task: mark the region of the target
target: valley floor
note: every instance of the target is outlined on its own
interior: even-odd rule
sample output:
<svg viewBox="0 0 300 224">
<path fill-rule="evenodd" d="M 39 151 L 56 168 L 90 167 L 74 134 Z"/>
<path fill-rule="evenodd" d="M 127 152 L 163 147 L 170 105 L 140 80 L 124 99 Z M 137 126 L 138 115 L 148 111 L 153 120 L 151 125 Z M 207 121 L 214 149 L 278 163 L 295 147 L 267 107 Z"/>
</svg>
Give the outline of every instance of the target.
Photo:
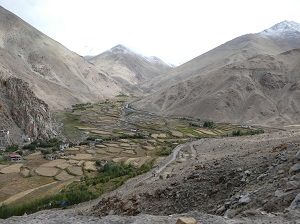
<svg viewBox="0 0 300 224">
<path fill-rule="evenodd" d="M 177 216 L 191 216 L 204 223 L 299 223 L 300 217 L 300 170 L 299 157 L 300 129 L 296 127 L 288 127 L 288 130 L 251 136 L 204 139 L 186 143 L 177 147 L 170 156 L 161 161 L 153 171 L 130 180 L 117 190 L 104 195 L 98 199 L 78 205 L 72 209 L 43 211 L 31 215 L 20 217 L 14 217 L 0 221 L 0 223 L 114 223 L 175 223 Z"/>
</svg>

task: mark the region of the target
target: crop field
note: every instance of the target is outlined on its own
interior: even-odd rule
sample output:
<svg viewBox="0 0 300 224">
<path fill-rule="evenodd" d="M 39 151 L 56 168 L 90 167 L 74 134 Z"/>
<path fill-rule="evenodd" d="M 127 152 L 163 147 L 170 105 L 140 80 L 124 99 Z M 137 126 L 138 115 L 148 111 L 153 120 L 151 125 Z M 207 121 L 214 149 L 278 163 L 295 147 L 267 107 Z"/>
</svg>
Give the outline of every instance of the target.
<svg viewBox="0 0 300 224">
<path fill-rule="evenodd" d="M 36 152 L 24 157 L 24 161 L 20 163 L 7 163 L 0 165 L 0 203 L 7 204 L 14 204 L 32 200 L 39 198 L 43 195 L 54 195 L 71 184 L 73 185 L 84 177 L 94 177 L 98 175 L 99 171 L 96 164 L 99 161 L 110 161 L 139 169 L 145 165 L 151 163 L 159 158 L 169 155 L 174 147 L 177 145 L 193 139 L 208 138 L 220 136 L 232 136 L 238 134 L 252 134 L 255 128 L 244 128 L 236 125 L 226 124 L 216 124 L 212 127 L 208 128 L 203 127 L 203 121 L 170 117 L 171 118 L 162 117 L 130 108 L 125 101 L 129 100 L 125 97 L 120 97 L 113 100 L 108 100 L 93 104 L 81 104 L 75 105 L 71 108 L 59 113 L 55 114 L 56 120 L 62 123 L 62 133 L 74 146 L 67 148 L 59 159 L 51 161 L 46 160 L 38 150 Z M 10 187 L 12 183 L 17 187 L 12 188 Z M 107 182 L 105 189 L 110 189 Z"/>
</svg>

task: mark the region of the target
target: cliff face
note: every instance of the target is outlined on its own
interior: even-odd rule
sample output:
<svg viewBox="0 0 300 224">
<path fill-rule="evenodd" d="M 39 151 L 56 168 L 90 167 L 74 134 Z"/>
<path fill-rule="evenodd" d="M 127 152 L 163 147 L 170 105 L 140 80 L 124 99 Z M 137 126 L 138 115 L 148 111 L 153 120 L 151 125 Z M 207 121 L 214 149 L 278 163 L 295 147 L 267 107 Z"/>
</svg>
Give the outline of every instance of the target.
<svg viewBox="0 0 300 224">
<path fill-rule="evenodd" d="M 20 79 L 11 77 L 7 79 L 4 83 L 4 92 L 8 108 L 10 108 L 10 114 L 12 119 L 15 123 L 27 136 L 35 139 L 38 138 L 50 138 L 53 134 L 51 118 L 48 105 L 43 101 L 37 98 L 33 92 L 30 88 L 28 84 Z"/>
</svg>

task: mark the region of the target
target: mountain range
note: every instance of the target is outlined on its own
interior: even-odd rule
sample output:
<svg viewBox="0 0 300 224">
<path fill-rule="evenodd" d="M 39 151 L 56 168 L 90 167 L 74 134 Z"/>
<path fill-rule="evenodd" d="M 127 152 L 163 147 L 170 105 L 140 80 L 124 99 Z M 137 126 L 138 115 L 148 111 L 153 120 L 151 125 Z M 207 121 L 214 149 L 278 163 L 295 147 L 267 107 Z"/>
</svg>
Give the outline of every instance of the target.
<svg viewBox="0 0 300 224">
<path fill-rule="evenodd" d="M 121 93 L 139 96 L 139 100 L 133 103 L 132 106 L 164 115 L 186 116 L 223 122 L 258 124 L 293 124 L 300 121 L 300 76 L 299 72 L 300 60 L 300 24 L 290 21 L 284 21 L 259 33 L 243 35 L 227 42 L 177 67 L 172 66 L 155 57 L 145 57 L 121 45 L 116 46 L 96 56 L 89 56 L 83 57 L 69 50 L 59 43 L 39 31 L 15 15 L 0 6 L 0 115 L 1 129 L 9 129 L 14 134 L 19 137 L 24 134 L 34 138 L 41 138 L 48 137 L 55 133 L 51 124 L 51 113 L 65 108 L 77 103 L 94 102 L 115 96 Z"/>
</svg>

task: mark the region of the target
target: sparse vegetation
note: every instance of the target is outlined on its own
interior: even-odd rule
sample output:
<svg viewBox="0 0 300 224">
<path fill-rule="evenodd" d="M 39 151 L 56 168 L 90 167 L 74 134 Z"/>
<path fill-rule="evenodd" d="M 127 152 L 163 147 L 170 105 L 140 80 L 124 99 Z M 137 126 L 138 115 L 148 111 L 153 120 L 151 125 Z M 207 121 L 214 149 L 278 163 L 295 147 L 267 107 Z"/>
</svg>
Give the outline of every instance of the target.
<svg viewBox="0 0 300 224">
<path fill-rule="evenodd" d="M 6 149 L 7 152 L 14 152 L 18 150 L 19 148 L 19 146 L 15 144 L 13 144 L 6 147 Z"/>
<path fill-rule="evenodd" d="M 78 104 L 72 105 L 72 107 L 73 111 L 78 110 L 83 110 L 83 111 L 90 108 L 93 108 L 93 105 L 90 103 L 81 103 L 83 104 Z"/>
<path fill-rule="evenodd" d="M 215 127 L 215 123 L 212 121 L 205 121 L 203 125 L 204 128 L 214 128 Z"/>
<path fill-rule="evenodd" d="M 116 96 L 117 97 L 128 97 L 126 94 L 122 93 L 121 93 Z"/>
<path fill-rule="evenodd" d="M 236 130 L 233 130 L 232 132 L 232 136 L 236 136 L 251 135 L 260 134 L 264 133 L 264 130 L 262 129 L 251 129 L 244 131 L 243 131 L 240 129 Z"/>
<path fill-rule="evenodd" d="M 200 127 L 202 126 L 198 124 L 193 122 L 189 122 L 189 126 L 192 127 Z"/>
<path fill-rule="evenodd" d="M 0 218 L 4 219 L 13 216 L 20 216 L 26 213 L 28 213 L 27 214 L 36 212 L 44 209 L 57 208 L 63 208 L 69 205 L 75 204 L 95 198 L 95 195 L 85 191 L 76 191 L 73 192 L 69 191 L 71 192 L 59 194 L 42 198 L 34 201 L 20 204 L 12 205 L 4 205 L 0 206 Z"/>
<path fill-rule="evenodd" d="M 172 150 L 172 148 L 168 147 L 163 147 L 163 148 L 157 151 L 157 155 L 160 156 L 167 156 L 171 154 Z"/>
<path fill-rule="evenodd" d="M 22 149 L 35 150 L 39 147 L 42 148 L 50 148 L 54 151 L 58 150 L 61 143 L 61 141 L 60 140 L 56 138 L 51 138 L 53 139 L 45 140 L 36 140 L 31 143 L 22 147 L 24 148 Z"/>
</svg>

